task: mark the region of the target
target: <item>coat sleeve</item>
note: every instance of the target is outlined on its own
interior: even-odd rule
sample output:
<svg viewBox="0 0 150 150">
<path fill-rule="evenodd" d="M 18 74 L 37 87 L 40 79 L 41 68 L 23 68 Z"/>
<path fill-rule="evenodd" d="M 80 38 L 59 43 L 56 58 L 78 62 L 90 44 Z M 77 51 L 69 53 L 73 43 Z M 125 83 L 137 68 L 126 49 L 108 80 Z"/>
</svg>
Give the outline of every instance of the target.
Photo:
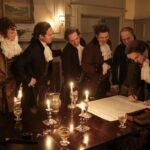
<svg viewBox="0 0 150 150">
<path fill-rule="evenodd" d="M 112 83 L 113 85 L 118 84 L 118 78 L 119 66 L 119 62 L 118 57 L 121 57 L 119 56 L 118 55 L 118 50 L 119 50 L 117 47 L 116 49 L 113 56 L 112 70 Z"/>
<path fill-rule="evenodd" d="M 31 80 L 32 76 L 28 74 L 27 70 L 26 72 L 26 68 L 28 65 L 29 67 L 32 61 L 32 56 L 31 49 L 26 49 L 28 50 L 25 50 L 23 54 L 20 55 L 14 63 L 14 72 L 16 73 L 17 79 L 21 82 L 27 83 L 28 84 Z"/>
<path fill-rule="evenodd" d="M 53 67 L 53 61 L 50 61 L 48 64 L 47 79 L 48 80 L 52 80 Z"/>
<path fill-rule="evenodd" d="M 71 80 L 73 79 L 69 79 L 73 76 L 72 69 L 72 65 L 71 67 L 72 61 L 71 55 L 72 56 L 70 53 L 70 49 L 67 48 L 63 50 L 62 57 L 61 56 L 62 62 L 62 69 L 64 77 Z"/>
<path fill-rule="evenodd" d="M 144 89 L 144 85 L 142 80 L 141 79 L 141 70 L 140 66 L 136 63 L 132 61 L 129 61 L 128 68 L 127 77 L 124 84 L 129 87 L 129 90 L 128 95 L 130 95 L 134 94 L 141 97 L 142 95 L 143 94 L 139 92 L 142 92 Z"/>
<path fill-rule="evenodd" d="M 0 52 L 0 84 L 1 84 L 5 81 L 6 77 L 6 66 L 4 58 L 2 54 Z"/>
<path fill-rule="evenodd" d="M 97 75 L 96 70 L 96 66 L 95 65 L 97 64 L 94 64 L 94 55 L 92 51 L 93 50 L 92 47 L 88 46 L 90 47 L 87 46 L 83 51 L 82 60 L 82 68 L 85 73 L 91 76 L 95 75 L 96 73 Z"/>
</svg>

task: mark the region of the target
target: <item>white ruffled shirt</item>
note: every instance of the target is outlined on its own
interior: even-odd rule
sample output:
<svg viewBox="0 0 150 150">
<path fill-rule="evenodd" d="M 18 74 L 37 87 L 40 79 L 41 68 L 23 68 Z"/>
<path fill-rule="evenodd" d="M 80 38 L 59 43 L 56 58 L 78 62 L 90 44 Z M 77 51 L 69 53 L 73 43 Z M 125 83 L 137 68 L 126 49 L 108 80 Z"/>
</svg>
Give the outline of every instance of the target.
<svg viewBox="0 0 150 150">
<path fill-rule="evenodd" d="M 82 54 L 84 47 L 79 44 L 79 46 L 77 46 L 78 54 L 79 60 L 80 66 L 81 64 Z"/>
<path fill-rule="evenodd" d="M 105 61 L 111 58 L 112 58 L 112 53 L 109 45 L 107 44 L 101 44 L 100 47 L 101 53 L 102 51 L 102 55 L 104 59 L 104 61 Z"/>
<path fill-rule="evenodd" d="M 10 59 L 14 57 L 15 56 L 20 55 L 18 54 L 22 53 L 22 49 L 19 44 L 18 41 L 18 36 L 16 36 L 15 40 L 12 41 L 6 38 L 3 38 L 3 36 L 0 36 L 0 39 L 2 52 L 6 58 Z"/>
<path fill-rule="evenodd" d="M 52 52 L 50 48 L 46 43 L 41 41 L 41 42 L 44 47 L 44 52 L 45 60 L 48 62 L 53 60 Z"/>
<path fill-rule="evenodd" d="M 112 53 L 109 45 L 107 44 L 100 44 L 100 50 L 101 50 L 104 61 L 108 60 L 108 59 L 112 58 Z M 103 63 L 102 67 L 103 71 L 103 75 L 107 74 L 108 70 L 110 69 L 110 65 L 106 64 L 108 63 Z"/>
<path fill-rule="evenodd" d="M 149 59 L 146 59 L 142 66 L 141 71 L 141 80 L 143 80 L 148 83 L 150 83 L 150 64 Z"/>
</svg>

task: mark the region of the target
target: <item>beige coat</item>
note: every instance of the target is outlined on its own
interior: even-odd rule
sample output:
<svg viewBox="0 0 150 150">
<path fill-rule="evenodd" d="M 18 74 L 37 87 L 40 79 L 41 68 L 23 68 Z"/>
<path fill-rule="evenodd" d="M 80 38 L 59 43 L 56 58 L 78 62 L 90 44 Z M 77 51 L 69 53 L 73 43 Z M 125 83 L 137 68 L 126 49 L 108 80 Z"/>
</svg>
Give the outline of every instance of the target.
<svg viewBox="0 0 150 150">
<path fill-rule="evenodd" d="M 2 53 L 0 49 L 0 111 L 6 112 L 7 111 L 11 112 L 12 110 L 13 112 L 13 108 L 14 96 L 16 95 L 16 91 L 17 87 L 16 86 L 16 82 L 14 77 L 12 73 L 10 67 L 11 69 L 12 61 L 13 63 L 14 59 L 7 59 Z"/>
</svg>

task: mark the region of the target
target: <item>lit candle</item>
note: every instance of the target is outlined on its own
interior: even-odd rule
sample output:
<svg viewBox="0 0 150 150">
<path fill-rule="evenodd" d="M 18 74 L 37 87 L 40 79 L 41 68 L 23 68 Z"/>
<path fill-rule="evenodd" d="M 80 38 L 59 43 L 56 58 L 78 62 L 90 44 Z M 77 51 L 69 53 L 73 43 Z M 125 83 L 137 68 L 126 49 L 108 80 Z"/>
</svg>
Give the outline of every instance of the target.
<svg viewBox="0 0 150 150">
<path fill-rule="evenodd" d="M 49 111 L 50 107 L 50 100 L 48 98 L 46 102 L 47 104 L 47 108 Z"/>
<path fill-rule="evenodd" d="M 85 92 L 85 99 L 86 97 L 85 101 L 88 101 L 89 95 L 89 91 L 87 89 Z"/>
<path fill-rule="evenodd" d="M 46 141 L 45 145 L 46 143 L 46 148 L 49 149 L 53 148 L 52 147 L 52 140 L 50 136 L 48 136 L 46 137 Z"/>
<path fill-rule="evenodd" d="M 74 124 L 72 123 L 70 123 L 70 127 L 69 127 L 71 134 L 74 130 Z"/>
<path fill-rule="evenodd" d="M 86 146 L 88 144 L 89 140 L 89 136 L 86 134 L 85 133 L 83 140 L 83 142 Z"/>
<path fill-rule="evenodd" d="M 80 150 L 84 150 L 84 147 L 82 146 L 78 149 Z"/>
<path fill-rule="evenodd" d="M 70 82 L 70 86 L 71 94 L 73 91 L 73 86 L 74 86 L 73 82 Z"/>
<path fill-rule="evenodd" d="M 18 103 L 17 102 L 17 98 L 15 96 L 14 98 L 14 104 Z"/>
<path fill-rule="evenodd" d="M 84 102 L 81 102 L 81 114 L 83 114 L 85 109 L 85 105 Z"/>
<path fill-rule="evenodd" d="M 21 88 L 18 92 L 18 97 L 17 95 L 18 99 L 20 99 L 22 98 L 22 91 Z"/>
</svg>

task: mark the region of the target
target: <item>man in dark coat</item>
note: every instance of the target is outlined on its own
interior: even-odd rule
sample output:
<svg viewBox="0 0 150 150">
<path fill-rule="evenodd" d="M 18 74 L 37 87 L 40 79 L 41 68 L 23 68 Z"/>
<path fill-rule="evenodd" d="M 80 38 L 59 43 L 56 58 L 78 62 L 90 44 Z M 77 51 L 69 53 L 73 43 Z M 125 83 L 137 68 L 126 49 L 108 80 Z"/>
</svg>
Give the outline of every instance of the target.
<svg viewBox="0 0 150 150">
<path fill-rule="evenodd" d="M 143 41 L 139 40 L 136 40 L 132 42 L 127 46 L 126 51 L 126 53 L 128 58 L 131 59 L 141 66 L 141 80 L 143 80 L 147 85 L 147 93 L 146 97 L 144 97 L 145 102 L 144 103 L 149 106 L 150 106 L 150 93 L 149 95 L 150 91 L 150 42 L 147 42 L 147 43 Z M 136 99 L 135 100 L 136 102 Z"/>
<path fill-rule="evenodd" d="M 113 56 L 112 75 L 112 91 L 117 94 L 122 94 L 128 96 L 128 98 L 130 101 L 134 101 L 134 98 L 132 97 L 137 97 L 138 99 L 142 99 L 144 92 L 144 83 L 140 78 L 140 66 L 131 60 L 128 59 L 125 53 L 125 49 L 127 45 L 128 46 L 130 42 L 134 41 L 136 37 L 134 31 L 131 27 L 123 27 L 120 32 L 120 36 L 121 44 L 119 44 L 116 48 Z"/>
<path fill-rule="evenodd" d="M 53 58 L 52 53 L 48 45 L 47 44 L 51 43 L 52 39 L 53 31 L 49 23 L 45 22 L 40 22 L 35 25 L 34 30 L 33 37 L 29 46 L 19 58 L 16 62 L 14 68 L 15 71 L 18 78 L 23 84 L 23 91 L 24 89 L 23 97 L 24 95 L 23 103 L 23 107 L 26 109 L 31 108 L 31 110 L 34 114 L 36 111 L 37 104 L 38 102 L 41 106 L 42 105 L 44 104 L 43 100 L 44 96 L 44 90 L 46 89 L 46 85 L 49 81 L 50 84 L 51 72 L 51 65 Z"/>
<path fill-rule="evenodd" d="M 63 48 L 62 57 L 62 69 L 64 80 L 63 92 L 64 98 L 68 99 L 69 93 L 69 83 L 72 81 L 77 86 L 78 83 L 78 87 L 79 89 L 79 85 L 81 74 L 81 66 L 82 52 L 85 46 L 85 43 L 83 39 L 81 38 L 80 37 L 80 33 L 78 29 L 74 28 L 67 28 L 65 32 L 64 37 L 67 41 L 67 43 L 64 49 Z"/>
<path fill-rule="evenodd" d="M 106 96 L 106 94 L 110 89 L 110 81 L 109 81 L 111 65 L 111 61 L 112 55 L 110 47 L 109 34 L 109 30 L 107 26 L 105 25 L 98 25 L 94 27 L 95 35 L 95 36 L 92 40 L 85 48 L 83 53 L 82 64 L 82 68 L 85 74 L 84 84 L 84 88 L 89 90 L 90 94 L 90 96 L 97 98 L 101 98 Z"/>
</svg>

